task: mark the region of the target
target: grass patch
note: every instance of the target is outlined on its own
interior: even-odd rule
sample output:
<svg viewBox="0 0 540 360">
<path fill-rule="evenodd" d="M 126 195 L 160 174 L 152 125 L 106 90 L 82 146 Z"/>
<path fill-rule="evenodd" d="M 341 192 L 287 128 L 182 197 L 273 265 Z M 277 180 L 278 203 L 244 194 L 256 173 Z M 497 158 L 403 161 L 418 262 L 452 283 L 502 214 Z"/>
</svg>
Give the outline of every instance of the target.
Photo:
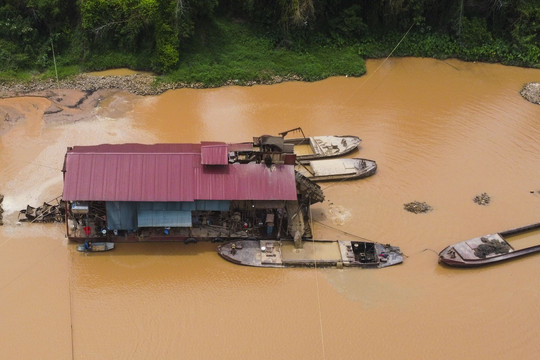
<svg viewBox="0 0 540 360">
<path fill-rule="evenodd" d="M 58 79 L 61 80 L 81 73 L 81 68 L 77 65 L 61 65 L 57 67 Z M 56 71 L 53 65 L 47 69 L 44 73 L 40 75 L 40 79 L 44 80 L 49 79 L 56 79 Z"/>
<path fill-rule="evenodd" d="M 150 63 L 149 61 L 150 57 L 145 53 L 138 54 L 128 53 L 124 53 L 108 50 L 102 51 L 94 51 L 81 65 L 83 71 L 99 71 L 116 68 L 125 68 L 146 70 L 150 69 Z"/>
<path fill-rule="evenodd" d="M 7 70 L 3 71 L 0 71 L 0 83 L 8 83 L 12 82 L 23 83 L 29 82 L 36 76 L 30 71 L 22 71 Z"/>
<path fill-rule="evenodd" d="M 217 20 L 199 32 L 199 36 L 188 43 L 182 54 L 178 68 L 170 73 L 162 77 L 162 81 L 181 82 L 200 82 L 208 86 L 219 86 L 230 80 L 243 84 L 249 81 L 257 81 L 262 82 L 269 81 L 274 77 L 285 77 L 296 75 L 307 81 L 314 81 L 337 75 L 346 75 L 359 76 L 365 73 L 365 62 L 353 47 L 345 48 L 314 46 L 300 50 L 292 50 L 276 46 L 271 39 L 241 24 L 223 20 Z"/>
</svg>

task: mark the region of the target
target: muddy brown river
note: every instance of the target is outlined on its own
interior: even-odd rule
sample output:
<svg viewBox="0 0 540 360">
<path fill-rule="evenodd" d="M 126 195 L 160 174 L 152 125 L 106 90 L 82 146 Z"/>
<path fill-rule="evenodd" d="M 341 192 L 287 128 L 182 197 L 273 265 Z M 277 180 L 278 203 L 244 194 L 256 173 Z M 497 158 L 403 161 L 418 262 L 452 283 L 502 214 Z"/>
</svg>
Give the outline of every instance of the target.
<svg viewBox="0 0 540 360">
<path fill-rule="evenodd" d="M 368 74 L 360 78 L 337 77 L 313 83 L 291 82 L 269 86 L 233 87 L 200 90 L 182 89 L 147 98 L 119 92 L 106 97 L 87 119 L 76 122 L 42 120 L 50 100 L 37 97 L 0 99 L 0 107 L 14 107 L 26 116 L 5 128 L 0 137 L 0 193 L 4 193 L 4 226 L 0 227 L 0 359 L 537 359 L 540 352 L 540 254 L 485 268 L 462 270 L 437 265 L 437 253 L 451 243 L 540 221 L 540 106 L 527 102 L 518 94 L 525 82 L 540 81 L 540 70 L 447 60 L 411 58 L 368 61 Z M 273 134 L 300 126 L 307 135 L 357 135 L 363 140 L 356 156 L 377 160 L 378 172 L 372 177 L 356 181 L 322 184 L 327 200 L 313 207 L 315 238 L 352 239 L 356 236 L 399 246 L 407 256 L 403 264 L 378 270 L 301 268 L 285 269 L 250 268 L 227 263 L 215 251 L 215 244 L 151 243 L 119 244 L 113 252 L 83 255 L 65 237 L 63 224 L 17 224 L 17 212 L 28 204 L 36 206 L 61 194 L 63 157 L 67 146 L 106 143 L 155 142 L 246 141 L 263 134 Z M 427 202 L 434 210 L 419 215 L 404 211 L 403 204 L 413 201 Z M 473 197 L 485 192 L 492 197 L 488 207 L 473 203 Z M 540 242 L 540 234 L 514 240 L 528 245 Z"/>
</svg>

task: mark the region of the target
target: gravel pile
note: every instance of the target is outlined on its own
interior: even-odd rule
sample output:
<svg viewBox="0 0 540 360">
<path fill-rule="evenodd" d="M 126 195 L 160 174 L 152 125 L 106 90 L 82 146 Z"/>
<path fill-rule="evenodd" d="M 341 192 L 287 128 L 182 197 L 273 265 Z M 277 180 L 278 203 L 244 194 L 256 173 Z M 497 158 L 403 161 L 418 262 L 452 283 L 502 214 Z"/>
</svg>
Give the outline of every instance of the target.
<svg viewBox="0 0 540 360">
<path fill-rule="evenodd" d="M 473 201 L 479 205 L 485 205 L 483 206 L 489 205 L 490 201 L 491 203 L 491 198 L 488 194 L 484 192 L 484 193 L 475 196 L 473 200 Z"/>
<path fill-rule="evenodd" d="M 527 100 L 533 103 L 538 104 L 540 105 L 540 83 L 536 83 L 532 82 L 525 85 L 520 92 L 521 96 L 523 97 Z"/>
<path fill-rule="evenodd" d="M 480 258 L 485 258 L 489 255 L 494 254 L 504 254 L 508 253 L 511 249 L 509 245 L 496 239 L 489 240 L 486 236 L 481 238 L 482 243 L 474 250 L 474 254 Z"/>
<path fill-rule="evenodd" d="M 174 88 L 186 87 L 185 84 L 180 84 L 166 83 L 157 84 L 154 76 L 141 74 L 121 76 L 93 76 L 85 74 L 81 74 L 73 78 L 62 80 L 58 82 L 52 80 L 42 81 L 32 81 L 28 83 L 9 83 L 0 85 L 0 97 L 16 96 L 53 89 L 75 89 L 87 92 L 93 92 L 100 89 L 123 89 L 139 95 L 155 95 Z M 191 84 L 190 87 L 197 87 L 197 84 Z"/>
<path fill-rule="evenodd" d="M 416 214 L 419 213 L 425 213 L 432 210 L 432 207 L 425 202 L 421 202 L 415 201 L 408 203 L 404 204 L 404 209 L 408 211 Z"/>
<path fill-rule="evenodd" d="M 155 76 L 144 74 L 127 75 L 117 76 L 95 76 L 86 74 L 82 74 L 72 78 L 61 80 L 58 83 L 52 79 L 44 81 L 31 81 L 27 83 L 6 83 L 0 84 L 0 98 L 11 97 L 53 89 L 75 89 L 91 93 L 97 90 L 104 89 L 122 89 L 138 95 L 157 95 L 171 89 L 188 88 L 192 88 L 197 89 L 206 87 L 201 83 L 185 83 L 181 82 L 173 83 L 169 83 L 157 82 Z M 280 83 L 286 81 L 298 81 L 302 80 L 299 76 L 292 75 L 287 77 L 276 76 L 267 81 L 251 81 L 241 84 L 245 86 L 250 86 L 260 84 L 271 84 Z M 235 85 L 240 84 L 239 80 L 228 80 L 223 86 Z"/>
</svg>

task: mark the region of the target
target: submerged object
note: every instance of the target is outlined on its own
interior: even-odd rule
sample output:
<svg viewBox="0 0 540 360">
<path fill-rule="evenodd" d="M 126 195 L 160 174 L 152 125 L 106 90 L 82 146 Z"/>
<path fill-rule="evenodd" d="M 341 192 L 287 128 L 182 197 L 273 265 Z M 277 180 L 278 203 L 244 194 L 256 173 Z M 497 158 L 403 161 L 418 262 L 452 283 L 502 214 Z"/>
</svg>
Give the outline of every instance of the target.
<svg viewBox="0 0 540 360">
<path fill-rule="evenodd" d="M 295 247 L 293 241 L 265 240 L 236 240 L 219 245 L 217 249 L 218 253 L 225 259 L 236 264 L 249 266 L 282 268 L 287 267 L 313 266 L 322 267 L 347 267 L 380 268 L 398 264 L 403 262 L 403 256 L 399 248 L 387 244 L 385 245 L 379 243 L 366 241 L 321 240 L 307 241 L 303 242 L 301 248 Z"/>
<path fill-rule="evenodd" d="M 108 251 L 114 249 L 115 245 L 113 242 L 99 242 L 91 243 L 87 242 L 83 244 L 79 244 L 77 247 L 77 251 L 84 252 L 99 252 Z"/>
<path fill-rule="evenodd" d="M 459 267 L 473 267 L 491 264 L 524 256 L 540 251 L 540 245 L 519 249 L 514 249 L 507 240 L 511 236 L 523 235 L 529 232 L 539 231 L 540 227 L 540 223 L 530 225 L 518 228 L 474 238 L 451 245 L 447 247 L 439 253 L 439 262 L 447 265 Z"/>
<path fill-rule="evenodd" d="M 297 166 L 296 170 L 302 174 L 310 180 L 314 182 L 348 180 L 364 178 L 375 174 L 377 167 L 376 162 L 372 160 L 359 158 L 342 158 L 338 159 L 333 159 L 317 160 L 302 162 Z"/>
</svg>

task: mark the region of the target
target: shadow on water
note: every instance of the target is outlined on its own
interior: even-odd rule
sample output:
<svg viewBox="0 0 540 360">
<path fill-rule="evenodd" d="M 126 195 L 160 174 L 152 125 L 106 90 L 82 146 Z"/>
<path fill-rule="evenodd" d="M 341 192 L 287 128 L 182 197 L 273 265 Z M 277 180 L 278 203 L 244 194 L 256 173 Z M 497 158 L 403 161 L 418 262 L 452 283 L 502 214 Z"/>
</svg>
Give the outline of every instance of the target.
<svg viewBox="0 0 540 360">
<path fill-rule="evenodd" d="M 212 243 L 208 241 L 189 244 L 185 244 L 181 241 L 177 242 L 171 241 L 166 242 L 129 243 L 115 243 L 114 249 L 102 252 L 78 252 L 76 249 L 79 244 L 77 243 L 70 242 L 68 246 L 73 254 L 78 254 L 95 257 L 110 256 L 134 256 L 138 255 L 153 256 L 176 256 L 180 257 L 201 255 L 202 254 L 216 252 L 217 243 Z"/>
</svg>

